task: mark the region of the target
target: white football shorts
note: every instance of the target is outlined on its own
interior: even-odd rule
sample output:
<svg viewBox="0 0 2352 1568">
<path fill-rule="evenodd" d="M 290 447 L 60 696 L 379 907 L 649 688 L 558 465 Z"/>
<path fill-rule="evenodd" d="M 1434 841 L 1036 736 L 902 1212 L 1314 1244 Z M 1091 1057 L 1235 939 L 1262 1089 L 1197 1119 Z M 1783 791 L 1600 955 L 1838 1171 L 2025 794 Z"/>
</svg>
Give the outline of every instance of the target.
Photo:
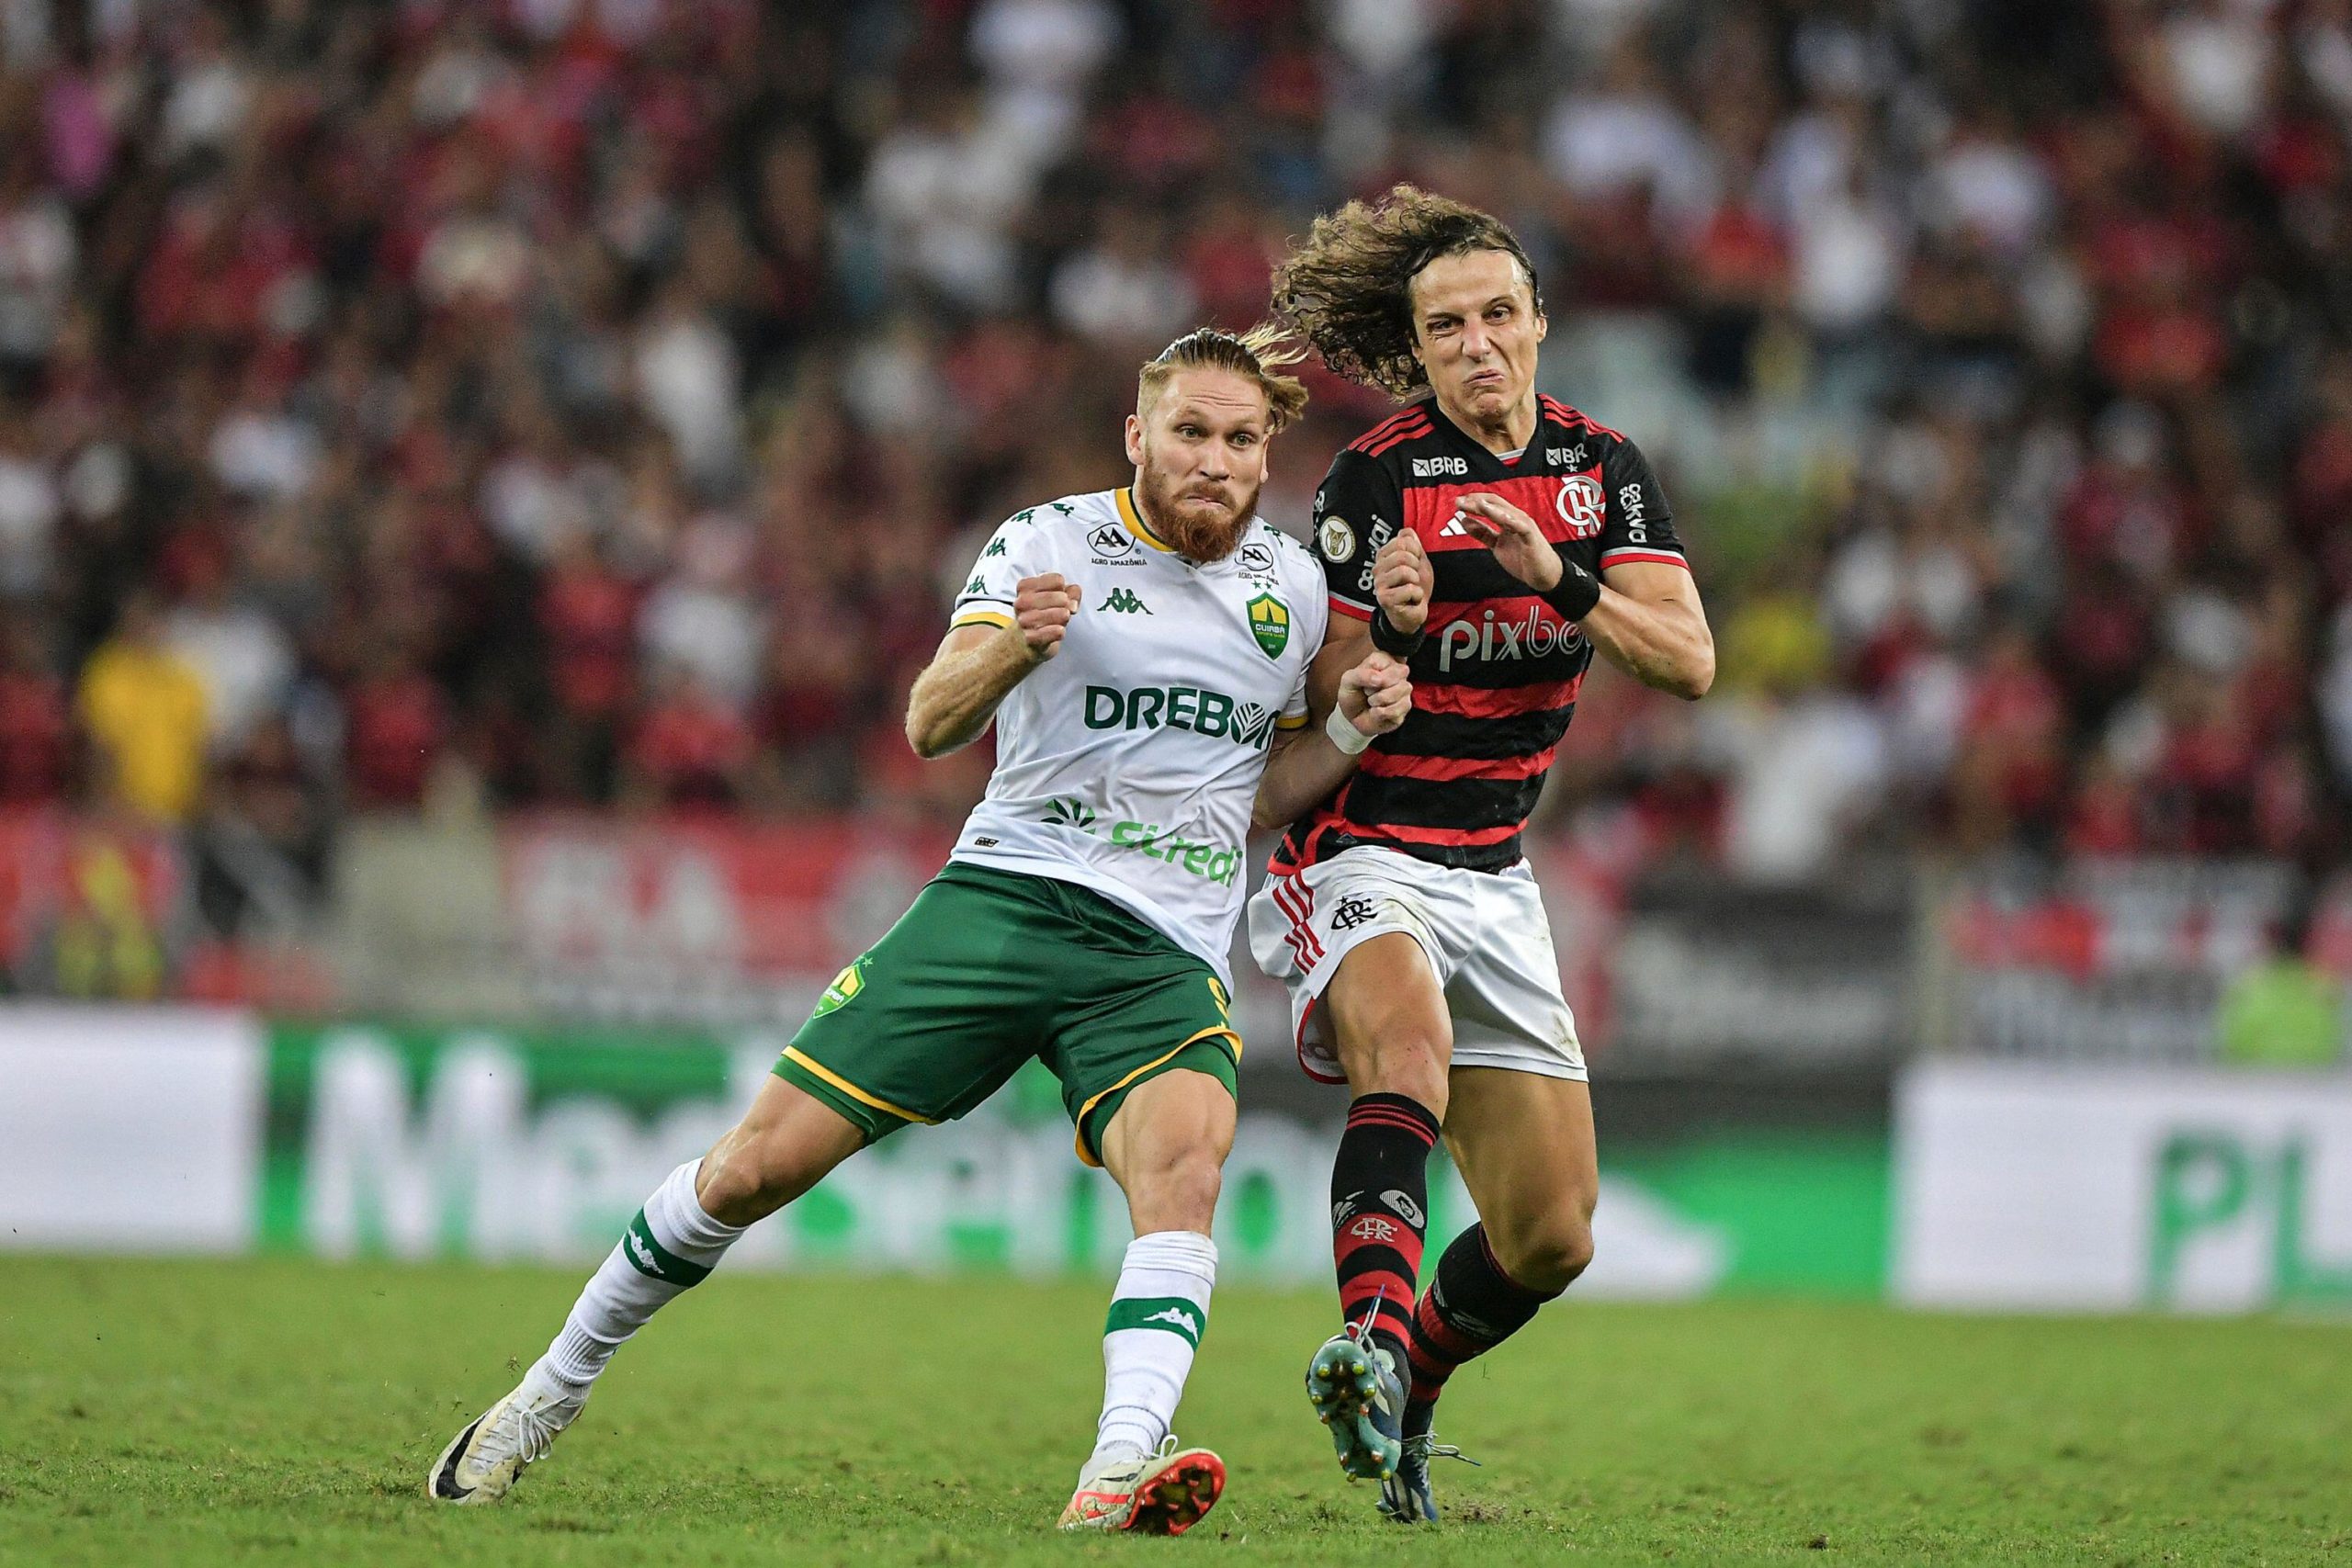
<svg viewBox="0 0 2352 1568">
<path fill-rule="evenodd" d="M 1250 947 L 1260 968 L 1285 985 L 1291 998 L 1297 1058 L 1308 1076 L 1329 1084 L 1345 1081 L 1330 1034 L 1316 1010 L 1319 997 L 1348 952 L 1374 936 L 1401 931 L 1417 941 L 1442 987 L 1453 1023 L 1453 1066 L 1496 1067 L 1581 1081 L 1588 1076 L 1571 1010 L 1563 997 L 1555 952 L 1536 882 L 1523 861 L 1499 873 L 1444 868 L 1391 850 L 1360 846 L 1287 875 L 1270 875 L 1247 906 Z"/>
</svg>

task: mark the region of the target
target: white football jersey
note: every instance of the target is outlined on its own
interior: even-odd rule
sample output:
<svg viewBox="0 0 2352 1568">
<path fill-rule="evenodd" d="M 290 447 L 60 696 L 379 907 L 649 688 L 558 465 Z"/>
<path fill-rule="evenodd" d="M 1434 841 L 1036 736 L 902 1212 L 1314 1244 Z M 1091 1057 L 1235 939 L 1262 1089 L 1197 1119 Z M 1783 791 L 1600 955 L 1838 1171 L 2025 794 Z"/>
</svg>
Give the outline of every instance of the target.
<svg viewBox="0 0 2352 1568">
<path fill-rule="evenodd" d="M 1193 563 L 1151 536 L 1126 489 L 1064 498 L 1019 513 L 997 529 L 956 602 L 951 624 L 1012 626 L 1017 582 L 1052 572 L 1080 587 L 1080 605 L 1057 654 L 1025 676 L 998 708 L 996 768 L 952 855 L 955 860 L 1080 884 L 1115 901 L 1209 963 L 1230 988 L 1227 953 L 1246 884 L 1242 867 L 1252 807 L 1273 732 L 1306 723 L 1306 673 L 1325 636 L 1328 607 L 1321 567 L 1303 546 L 1255 518 L 1233 555 L 1214 563 Z"/>
</svg>

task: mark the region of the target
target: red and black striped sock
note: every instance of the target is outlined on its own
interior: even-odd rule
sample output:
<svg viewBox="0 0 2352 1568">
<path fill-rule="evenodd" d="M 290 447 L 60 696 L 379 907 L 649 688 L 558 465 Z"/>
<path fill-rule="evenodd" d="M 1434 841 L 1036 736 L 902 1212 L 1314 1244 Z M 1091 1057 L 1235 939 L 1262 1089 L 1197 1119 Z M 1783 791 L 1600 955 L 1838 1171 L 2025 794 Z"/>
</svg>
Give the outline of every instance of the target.
<svg viewBox="0 0 2352 1568">
<path fill-rule="evenodd" d="M 1496 1258 L 1482 1224 L 1475 1224 L 1456 1236 L 1441 1257 L 1429 1292 L 1420 1299 L 1413 1315 L 1408 1349 L 1413 1374 L 1404 1428 L 1408 1434 L 1429 1429 L 1431 1410 L 1454 1369 L 1497 1346 L 1532 1320 L 1542 1306 L 1561 1292 L 1537 1292 L 1512 1280 Z"/>
<path fill-rule="evenodd" d="M 1440 1130 L 1437 1116 L 1409 1096 L 1374 1092 L 1353 1100 L 1335 1159 L 1332 1179 L 1334 1253 L 1343 1321 L 1354 1325 L 1377 1309 L 1372 1333 L 1385 1339 L 1401 1362 L 1408 1337 L 1426 1224 L 1427 1160 Z"/>
</svg>

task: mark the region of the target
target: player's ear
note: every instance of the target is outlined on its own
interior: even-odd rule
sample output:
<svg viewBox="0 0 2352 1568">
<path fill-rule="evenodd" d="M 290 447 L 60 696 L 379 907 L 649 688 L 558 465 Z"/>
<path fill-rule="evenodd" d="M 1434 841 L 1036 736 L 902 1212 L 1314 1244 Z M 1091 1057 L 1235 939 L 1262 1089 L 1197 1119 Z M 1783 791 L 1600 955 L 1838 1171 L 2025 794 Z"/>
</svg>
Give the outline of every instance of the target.
<svg viewBox="0 0 2352 1568">
<path fill-rule="evenodd" d="M 1548 317 L 1539 307 L 1535 312 L 1536 328 L 1535 338 L 1539 344 L 1544 341 L 1548 334 L 1549 323 Z"/>
<path fill-rule="evenodd" d="M 1129 461 L 1138 467 L 1142 465 L 1144 454 L 1143 444 L 1143 427 L 1140 416 L 1131 412 L 1125 420 L 1125 451 Z"/>
</svg>

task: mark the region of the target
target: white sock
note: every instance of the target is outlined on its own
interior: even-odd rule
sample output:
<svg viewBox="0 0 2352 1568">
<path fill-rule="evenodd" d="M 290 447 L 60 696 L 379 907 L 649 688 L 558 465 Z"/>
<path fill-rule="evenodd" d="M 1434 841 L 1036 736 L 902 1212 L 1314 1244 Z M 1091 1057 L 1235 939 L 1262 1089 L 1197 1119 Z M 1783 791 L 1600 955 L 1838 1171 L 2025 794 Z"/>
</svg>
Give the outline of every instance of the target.
<svg viewBox="0 0 2352 1568">
<path fill-rule="evenodd" d="M 663 1305 L 707 1276 L 745 1228 L 720 1224 L 705 1211 L 694 1190 L 700 1159 L 679 1166 L 650 1195 L 615 1248 L 585 1285 L 557 1337 L 526 1380 L 560 1397 L 582 1399 L 616 1349 Z"/>
<path fill-rule="evenodd" d="M 1168 1433 L 1201 1337 L 1205 1330 L 1217 1259 L 1216 1245 L 1206 1235 L 1188 1231 L 1164 1231 L 1138 1236 L 1128 1246 L 1106 1323 L 1104 1340 L 1105 1392 L 1096 1447 L 1089 1461 L 1153 1453 Z"/>
</svg>

